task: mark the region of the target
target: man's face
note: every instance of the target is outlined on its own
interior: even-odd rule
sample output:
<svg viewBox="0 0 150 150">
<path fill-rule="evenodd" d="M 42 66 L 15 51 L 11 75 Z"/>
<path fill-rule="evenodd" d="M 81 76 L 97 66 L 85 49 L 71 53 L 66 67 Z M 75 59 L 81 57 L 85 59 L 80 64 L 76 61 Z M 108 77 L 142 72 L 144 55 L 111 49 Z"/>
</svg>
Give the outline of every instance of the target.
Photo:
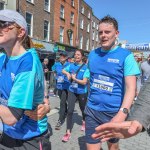
<svg viewBox="0 0 150 150">
<path fill-rule="evenodd" d="M 115 47 L 115 43 L 117 36 L 118 38 L 119 32 L 120 31 L 117 31 L 113 25 L 114 24 L 106 23 L 101 23 L 99 26 L 99 33 L 100 43 L 103 49 L 105 50 L 109 50 Z"/>
</svg>

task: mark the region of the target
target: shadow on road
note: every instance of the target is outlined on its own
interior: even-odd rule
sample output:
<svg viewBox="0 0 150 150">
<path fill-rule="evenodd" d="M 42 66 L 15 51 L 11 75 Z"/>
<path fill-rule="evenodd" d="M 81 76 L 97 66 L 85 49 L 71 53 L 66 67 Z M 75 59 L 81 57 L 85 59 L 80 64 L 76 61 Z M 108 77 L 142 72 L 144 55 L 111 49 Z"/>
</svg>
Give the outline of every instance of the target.
<svg viewBox="0 0 150 150">
<path fill-rule="evenodd" d="M 86 149 L 85 136 L 80 137 L 78 138 L 78 142 L 80 150 L 86 150 Z"/>
<path fill-rule="evenodd" d="M 72 129 L 75 123 L 79 125 L 82 125 L 82 116 L 80 115 L 76 112 L 74 112 L 73 115 L 72 127 Z"/>
</svg>

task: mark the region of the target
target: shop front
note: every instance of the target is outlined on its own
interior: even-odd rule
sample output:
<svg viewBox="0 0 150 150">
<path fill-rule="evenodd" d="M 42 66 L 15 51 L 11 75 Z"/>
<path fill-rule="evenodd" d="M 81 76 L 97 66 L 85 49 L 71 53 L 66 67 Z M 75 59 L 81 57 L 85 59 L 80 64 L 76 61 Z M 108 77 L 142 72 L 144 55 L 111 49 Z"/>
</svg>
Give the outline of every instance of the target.
<svg viewBox="0 0 150 150">
<path fill-rule="evenodd" d="M 70 45 L 64 44 L 57 42 L 54 44 L 54 51 L 57 50 L 56 57 L 59 57 L 60 52 L 65 51 L 68 53 L 68 57 L 72 58 L 74 55 L 75 50 L 79 48 L 71 46 Z M 88 57 L 89 52 L 88 51 L 84 51 L 86 57 L 87 55 Z"/>
<path fill-rule="evenodd" d="M 53 50 L 54 48 L 54 44 L 38 40 L 34 39 L 32 39 L 32 40 L 34 47 L 38 53 L 39 55 L 39 59 L 40 57 L 41 62 L 43 62 L 44 58 L 48 58 L 49 60 L 49 62 L 48 67 L 51 72 L 51 68 L 54 63 L 56 58 L 56 54 Z"/>
</svg>

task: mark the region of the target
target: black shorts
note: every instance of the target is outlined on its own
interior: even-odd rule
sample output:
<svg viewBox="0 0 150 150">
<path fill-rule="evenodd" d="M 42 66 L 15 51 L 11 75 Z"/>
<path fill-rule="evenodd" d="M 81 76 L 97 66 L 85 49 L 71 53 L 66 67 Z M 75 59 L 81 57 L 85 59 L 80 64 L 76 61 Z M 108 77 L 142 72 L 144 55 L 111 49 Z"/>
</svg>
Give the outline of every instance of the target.
<svg viewBox="0 0 150 150">
<path fill-rule="evenodd" d="M 0 150 L 13 150 L 11 149 L 16 150 L 51 150 L 51 144 L 49 140 L 50 135 L 49 131 L 47 131 L 45 132 L 41 135 L 28 140 L 22 140 L 14 139 L 10 137 L 4 133 L 3 138 L 2 136 L 2 140 L 0 144 Z"/>
</svg>

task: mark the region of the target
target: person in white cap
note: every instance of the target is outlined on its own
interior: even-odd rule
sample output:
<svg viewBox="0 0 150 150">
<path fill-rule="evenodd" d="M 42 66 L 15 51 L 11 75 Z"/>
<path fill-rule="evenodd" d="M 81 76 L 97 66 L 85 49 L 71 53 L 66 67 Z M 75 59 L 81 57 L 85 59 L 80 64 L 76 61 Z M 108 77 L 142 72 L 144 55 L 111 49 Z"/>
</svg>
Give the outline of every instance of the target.
<svg viewBox="0 0 150 150">
<path fill-rule="evenodd" d="M 45 116 L 41 119 L 37 121 L 32 119 L 27 115 L 25 113 L 26 110 L 33 110 L 33 111 L 43 103 L 44 95 L 44 76 L 42 66 L 37 54 L 34 48 L 25 49 L 24 44 L 26 40 L 27 36 L 27 24 L 23 16 L 18 13 L 18 12 L 10 10 L 0 10 L 0 47 L 6 51 L 6 54 L 1 52 L 0 57 L 0 117 L 3 123 L 4 124 L 0 128 L 4 126 L 3 131 L 3 135 L 0 141 L 0 149 L 4 149 L 6 150 L 10 149 L 19 150 L 50 150 L 51 146 L 49 140 L 49 135 L 48 128 L 47 117 Z"/>
</svg>

